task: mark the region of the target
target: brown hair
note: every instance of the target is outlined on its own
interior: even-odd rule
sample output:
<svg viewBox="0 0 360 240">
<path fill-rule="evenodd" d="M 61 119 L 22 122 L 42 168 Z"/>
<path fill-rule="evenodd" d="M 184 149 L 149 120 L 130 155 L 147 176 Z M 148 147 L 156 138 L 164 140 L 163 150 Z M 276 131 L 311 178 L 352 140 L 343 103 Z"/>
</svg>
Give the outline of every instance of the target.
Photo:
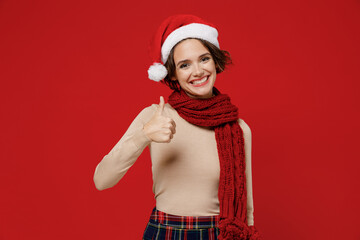
<svg viewBox="0 0 360 240">
<path fill-rule="evenodd" d="M 224 50 L 220 50 L 218 47 L 211 43 L 205 40 L 195 38 L 198 40 L 208 49 L 215 63 L 216 69 L 216 73 L 220 73 L 224 71 L 226 66 L 233 63 L 229 52 Z M 187 38 L 182 40 L 174 46 L 171 50 L 166 63 L 164 65 L 166 68 L 168 72 L 167 76 L 161 82 L 165 84 L 170 87 L 170 89 L 178 91 L 180 91 L 180 86 L 178 80 L 175 81 L 170 79 L 174 76 L 175 76 L 176 68 L 174 61 L 174 49 L 176 45 L 183 41 L 187 39 L 193 39 L 191 38 Z"/>
</svg>

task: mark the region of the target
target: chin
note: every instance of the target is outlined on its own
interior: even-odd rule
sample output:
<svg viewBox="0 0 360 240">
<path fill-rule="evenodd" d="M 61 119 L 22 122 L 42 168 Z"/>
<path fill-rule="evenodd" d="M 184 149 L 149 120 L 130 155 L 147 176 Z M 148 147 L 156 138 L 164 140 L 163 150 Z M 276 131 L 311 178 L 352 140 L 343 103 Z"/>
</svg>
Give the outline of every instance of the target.
<svg viewBox="0 0 360 240">
<path fill-rule="evenodd" d="M 190 96 L 198 98 L 207 98 L 212 97 L 213 92 L 212 91 L 212 86 L 211 89 L 207 89 L 195 91 L 187 91 L 188 95 L 190 94 Z"/>
<path fill-rule="evenodd" d="M 208 98 L 212 97 L 213 93 L 214 79 L 213 79 L 210 77 L 206 82 L 201 84 L 201 86 L 194 86 L 193 84 L 189 83 L 185 83 L 183 87 L 182 87 L 189 96 L 195 98 Z"/>
</svg>

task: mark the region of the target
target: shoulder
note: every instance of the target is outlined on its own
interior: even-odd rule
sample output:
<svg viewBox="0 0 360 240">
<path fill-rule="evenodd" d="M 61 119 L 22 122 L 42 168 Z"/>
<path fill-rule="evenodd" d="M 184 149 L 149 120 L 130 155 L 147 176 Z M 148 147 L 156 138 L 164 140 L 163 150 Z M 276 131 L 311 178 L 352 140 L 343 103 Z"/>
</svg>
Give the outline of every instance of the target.
<svg viewBox="0 0 360 240">
<path fill-rule="evenodd" d="M 153 104 L 151 105 L 150 105 L 144 108 L 140 111 L 139 115 L 144 116 L 150 115 L 152 116 L 156 110 L 158 106 L 157 104 Z"/>
<path fill-rule="evenodd" d="M 141 122 L 143 124 L 147 122 L 151 119 L 155 112 L 157 108 L 157 105 L 155 104 L 153 104 L 146 107 L 145 107 L 139 111 L 133 122 Z"/>
<path fill-rule="evenodd" d="M 154 104 L 156 103 L 149 105 L 141 110 L 139 114 L 140 115 L 151 115 L 151 116 L 155 113 L 159 106 L 159 104 Z M 169 103 L 165 103 L 164 107 L 164 111 L 165 113 L 169 113 L 176 112 L 176 111 Z"/>
<path fill-rule="evenodd" d="M 251 153 L 252 139 L 252 135 L 251 130 L 248 124 L 242 119 L 238 119 L 239 124 L 243 132 L 244 144 L 246 156 L 246 161 L 249 163 L 251 160 Z"/>
<path fill-rule="evenodd" d="M 144 108 L 140 111 L 137 117 L 146 120 L 150 120 L 151 118 L 157 110 L 159 106 L 159 104 L 151 104 Z M 173 116 L 176 112 L 177 114 L 176 110 L 170 105 L 171 104 L 165 103 L 164 110 L 164 112 L 163 112 L 165 116 Z"/>
<path fill-rule="evenodd" d="M 251 138 L 251 130 L 249 126 L 244 120 L 239 118 L 238 121 L 239 124 L 243 132 L 245 138 Z"/>
</svg>

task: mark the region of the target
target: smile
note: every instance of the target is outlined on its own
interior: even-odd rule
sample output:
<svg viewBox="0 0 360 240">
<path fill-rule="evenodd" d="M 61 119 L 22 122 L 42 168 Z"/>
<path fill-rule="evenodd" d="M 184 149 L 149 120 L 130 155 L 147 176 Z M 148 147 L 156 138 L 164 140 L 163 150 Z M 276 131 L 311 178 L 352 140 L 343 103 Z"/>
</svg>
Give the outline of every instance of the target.
<svg viewBox="0 0 360 240">
<path fill-rule="evenodd" d="M 205 85 L 207 81 L 209 76 L 207 76 L 203 77 L 204 78 L 198 80 L 194 80 L 190 81 L 191 84 L 197 87 Z"/>
</svg>

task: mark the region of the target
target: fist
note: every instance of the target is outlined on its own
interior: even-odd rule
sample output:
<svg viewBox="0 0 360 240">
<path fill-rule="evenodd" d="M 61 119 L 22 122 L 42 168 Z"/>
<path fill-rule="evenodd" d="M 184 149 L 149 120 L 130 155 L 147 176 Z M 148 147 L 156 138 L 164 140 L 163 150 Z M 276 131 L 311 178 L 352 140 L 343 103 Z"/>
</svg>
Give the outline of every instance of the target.
<svg viewBox="0 0 360 240">
<path fill-rule="evenodd" d="M 173 119 L 165 116 L 163 116 L 164 105 L 165 105 L 164 99 L 161 95 L 159 105 L 156 111 L 150 121 L 144 125 L 144 129 L 143 127 L 144 132 L 148 138 L 155 142 L 162 143 L 169 143 L 173 137 L 176 131 L 176 125 Z"/>
</svg>

